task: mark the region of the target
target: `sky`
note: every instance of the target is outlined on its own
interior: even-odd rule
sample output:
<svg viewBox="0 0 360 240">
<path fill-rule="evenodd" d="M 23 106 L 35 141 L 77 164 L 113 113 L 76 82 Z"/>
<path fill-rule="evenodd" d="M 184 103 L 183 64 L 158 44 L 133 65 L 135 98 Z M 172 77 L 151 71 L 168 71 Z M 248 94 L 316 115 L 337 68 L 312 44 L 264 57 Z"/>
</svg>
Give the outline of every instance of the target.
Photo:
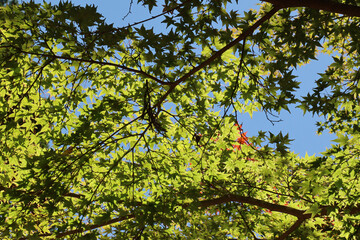
<svg viewBox="0 0 360 240">
<path fill-rule="evenodd" d="M 335 139 L 335 136 L 325 132 L 319 136 L 316 132 L 315 122 L 323 119 L 309 114 L 303 115 L 303 111 L 294 107 L 290 107 L 291 114 L 285 111 L 278 116 L 282 121 L 273 124 L 268 120 L 263 112 L 254 113 L 252 118 L 246 115 L 242 115 L 239 120 L 243 124 L 243 128 L 249 137 L 256 136 L 259 130 L 266 131 L 270 131 L 275 134 L 281 132 L 284 134 L 289 133 L 290 139 L 294 139 L 291 144 L 290 150 L 304 157 L 305 154 L 312 155 L 326 150 L 326 147 L 330 147 L 331 140 Z M 151 16 L 144 7 L 137 5 L 137 0 L 91 0 L 87 1 L 79 0 L 71 0 L 76 5 L 80 5 L 93 4 L 98 7 L 98 12 L 102 14 L 106 19 L 106 23 L 114 23 L 114 26 L 120 27 L 143 20 L 149 17 L 161 13 L 163 8 L 161 6 L 153 9 Z M 297 69 L 294 73 L 298 78 L 301 83 L 300 88 L 298 92 L 298 96 L 303 96 L 314 87 L 315 80 L 319 78 L 318 73 L 324 72 L 326 68 L 331 62 L 331 57 L 326 55 L 319 55 L 318 61 L 314 61 Z M 259 9 L 258 4 L 261 2 L 257 0 L 239 0 L 239 4 L 230 6 L 228 8 L 238 9 L 240 13 L 247 11 L 251 8 Z M 157 30 L 161 31 L 162 27 L 160 23 L 162 18 L 148 21 L 146 26 L 152 26 Z M 55 4 L 60 2 L 56 0 L 52 1 L 45 1 Z M 34 2 L 43 2 L 38 0 Z M 131 9 L 129 14 L 130 5 Z"/>
</svg>

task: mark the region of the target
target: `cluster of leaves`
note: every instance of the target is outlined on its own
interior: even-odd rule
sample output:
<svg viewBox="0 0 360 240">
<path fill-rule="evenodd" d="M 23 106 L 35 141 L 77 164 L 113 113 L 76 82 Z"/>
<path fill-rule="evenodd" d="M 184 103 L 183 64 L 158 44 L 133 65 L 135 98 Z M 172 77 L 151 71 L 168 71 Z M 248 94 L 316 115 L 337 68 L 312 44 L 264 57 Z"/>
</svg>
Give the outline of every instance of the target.
<svg viewBox="0 0 360 240">
<path fill-rule="evenodd" d="M 359 236 L 359 171 L 360 136 L 359 129 L 359 19 L 307 7 L 285 8 L 281 5 L 262 4 L 259 11 L 251 10 L 242 14 L 225 8 L 229 3 L 242 4 L 237 1 L 186 0 L 176 1 L 138 0 L 151 11 L 162 5 L 166 7 L 159 17 L 168 30 L 160 33 L 141 24 L 133 24 L 119 29 L 106 23 L 94 6 L 79 7 L 64 1 L 57 5 L 28 3 L 0 8 L 0 152 L 0 235 L 2 239 L 68 239 L 72 237 L 87 239 L 169 239 L 174 238 L 209 239 L 244 238 L 355 239 Z M 291 103 L 308 112 L 324 116 L 324 122 L 318 123 L 319 132 L 326 129 L 339 135 L 336 143 L 317 156 L 300 157 L 288 150 L 289 135 L 263 132 L 249 139 L 239 126 L 241 115 L 261 111 L 272 115 L 288 109 Z M 314 60 L 321 51 L 333 55 L 334 61 L 316 82 L 317 87 L 305 97 L 299 99 L 295 93 L 300 84 L 292 73 L 297 67 Z M 338 1 L 341 6 L 350 6 L 356 12 L 358 1 L 342 3 Z M 320 7 L 325 1 L 318 1 Z"/>
</svg>

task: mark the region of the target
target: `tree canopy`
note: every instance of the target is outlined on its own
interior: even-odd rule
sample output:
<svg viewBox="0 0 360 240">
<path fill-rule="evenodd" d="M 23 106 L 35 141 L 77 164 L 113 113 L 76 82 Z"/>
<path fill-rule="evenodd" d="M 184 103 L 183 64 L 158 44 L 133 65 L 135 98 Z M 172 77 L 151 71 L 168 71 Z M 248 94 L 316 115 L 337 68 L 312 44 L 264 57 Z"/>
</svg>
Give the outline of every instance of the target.
<svg viewBox="0 0 360 240">
<path fill-rule="evenodd" d="M 107 23 L 94 6 L 76 6 L 69 2 L 61 2 L 57 5 L 29 2 L 1 7 L 0 24 L 0 162 L 0 239 L 358 239 L 360 235 L 360 159 L 360 123 L 360 74 L 360 0 L 263 0 L 259 10 L 237 11 L 242 1 L 234 0 L 139 0 L 130 3 L 144 5 L 154 15 L 150 19 L 120 27 Z M 316 123 L 319 133 L 328 130 L 338 137 L 325 151 L 312 156 L 302 156 L 289 150 L 291 140 L 287 133 L 270 132 L 265 129 L 254 136 L 246 136 L 246 127 L 241 126 L 241 116 L 260 110 L 270 116 L 290 109 L 293 105 L 308 113 L 319 116 L 324 120 Z M 300 82 L 293 72 L 300 66 L 316 60 L 321 53 L 332 55 L 333 62 L 314 81 L 315 87 L 304 96 L 296 95 Z M 160 32 L 149 26 L 154 18 L 160 19 L 166 30 Z"/>
</svg>

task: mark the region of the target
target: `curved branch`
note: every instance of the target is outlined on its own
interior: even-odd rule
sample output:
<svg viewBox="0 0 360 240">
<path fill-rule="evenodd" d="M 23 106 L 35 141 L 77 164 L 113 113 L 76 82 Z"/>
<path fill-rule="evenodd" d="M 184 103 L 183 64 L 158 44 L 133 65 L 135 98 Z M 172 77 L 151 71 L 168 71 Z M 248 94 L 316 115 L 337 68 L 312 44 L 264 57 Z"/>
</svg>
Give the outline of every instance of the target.
<svg viewBox="0 0 360 240">
<path fill-rule="evenodd" d="M 354 5 L 344 4 L 330 0 L 263 0 L 281 8 L 296 7 L 305 7 L 335 13 L 343 14 L 350 17 L 360 17 L 360 7 Z"/>
<path fill-rule="evenodd" d="M 305 214 L 305 210 L 300 210 L 290 207 L 271 203 L 253 198 L 236 195 L 228 195 L 224 196 L 214 199 L 201 201 L 200 206 L 204 208 L 214 205 L 230 202 L 232 201 L 241 203 L 245 203 L 260 207 L 270 209 L 268 210 L 289 214 L 297 217 L 297 221 L 285 232 L 277 239 L 281 240 L 285 239 L 301 225 L 307 219 L 311 218 L 311 214 Z M 325 206 L 317 216 L 325 215 L 327 211 Z"/>
<path fill-rule="evenodd" d="M 284 213 L 297 217 L 297 221 L 285 232 L 277 239 L 281 240 L 285 239 L 293 232 L 305 221 L 313 217 L 320 217 L 328 214 L 328 209 L 332 206 L 322 206 L 319 212 L 314 216 L 310 213 L 305 213 L 305 210 L 300 210 L 290 207 L 282 205 L 270 203 L 263 200 L 256 199 L 251 197 L 247 197 L 236 195 L 231 194 L 213 199 L 200 201 L 200 208 L 206 208 L 215 205 L 231 202 L 235 202 L 244 203 L 259 207 L 268 209 L 272 211 Z M 342 211 L 348 211 L 352 215 L 356 215 L 360 213 L 360 207 L 354 207 L 349 206 L 339 209 Z"/>
<path fill-rule="evenodd" d="M 299 218 L 311 216 L 311 214 L 308 214 L 304 215 L 305 210 L 300 210 L 290 207 L 271 203 L 267 202 L 266 201 L 253 198 L 230 194 L 230 195 L 223 196 L 215 199 L 208 200 L 204 200 L 200 202 L 200 207 L 205 208 L 214 205 L 216 205 L 229 202 L 234 202 L 245 203 L 264 208 L 268 209 L 272 211 L 280 212 L 292 215 Z"/>
<path fill-rule="evenodd" d="M 118 31 L 132 27 L 136 25 L 138 25 L 154 19 L 167 14 L 167 13 L 171 13 L 175 10 L 179 9 L 180 8 L 191 1 L 192 0 L 188 0 L 180 4 L 166 10 L 159 14 L 146 19 L 138 22 L 133 23 L 127 26 L 121 27 L 114 30 Z M 103 32 L 97 32 L 100 33 L 105 33 Z"/>
</svg>

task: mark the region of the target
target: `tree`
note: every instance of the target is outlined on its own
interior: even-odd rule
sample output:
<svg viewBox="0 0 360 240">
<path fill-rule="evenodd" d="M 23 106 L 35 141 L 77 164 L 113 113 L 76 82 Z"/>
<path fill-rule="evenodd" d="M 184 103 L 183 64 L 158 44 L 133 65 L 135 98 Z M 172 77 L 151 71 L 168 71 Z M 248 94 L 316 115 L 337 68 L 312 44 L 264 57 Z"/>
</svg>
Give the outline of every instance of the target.
<svg viewBox="0 0 360 240">
<path fill-rule="evenodd" d="M 64 1 L 58 5 L 26 3 L 1 8 L 0 33 L 1 85 L 0 96 L 1 182 L 0 235 L 2 239 L 178 239 L 356 239 L 360 236 L 359 127 L 359 76 L 360 2 L 356 0 L 333 1 L 325 0 L 264 0 L 259 11 L 251 10 L 242 14 L 225 7 L 227 3 L 242 4 L 237 1 L 166 0 L 162 2 L 139 0 L 149 11 L 163 9 L 162 13 L 144 21 L 119 28 L 105 22 L 94 6 L 79 7 Z M 241 115 L 261 111 L 269 115 L 289 110 L 290 105 L 295 105 L 307 113 L 322 116 L 324 120 L 317 123 L 319 133 L 328 130 L 337 135 L 336 143 L 318 155 L 301 157 L 288 149 L 291 140 L 287 134 L 260 131 L 257 136 L 248 137 L 241 128 Z M 299 85 L 293 70 L 316 59 L 320 52 L 330 54 L 334 60 L 315 82 L 316 87 L 302 98 L 295 95 Z M 168 31 L 160 33 L 142 24 L 160 17 Z"/>
<path fill-rule="evenodd" d="M 11 0 L 10 1 L 6 0 L 0 0 L 0 6 L 3 6 L 9 4 L 16 4 L 19 2 Z"/>
</svg>

